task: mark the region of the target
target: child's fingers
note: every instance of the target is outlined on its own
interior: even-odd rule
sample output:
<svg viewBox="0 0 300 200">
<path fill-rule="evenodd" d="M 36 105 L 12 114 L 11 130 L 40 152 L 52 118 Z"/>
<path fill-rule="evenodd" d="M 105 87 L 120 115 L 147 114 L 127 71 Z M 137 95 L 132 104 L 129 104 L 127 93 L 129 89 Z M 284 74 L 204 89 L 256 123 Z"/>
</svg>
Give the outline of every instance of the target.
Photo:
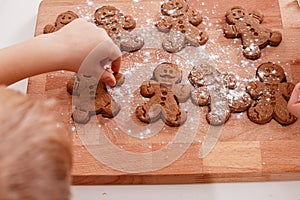
<svg viewBox="0 0 300 200">
<path fill-rule="evenodd" d="M 88 75 L 96 77 L 99 77 L 101 80 L 106 79 L 113 76 L 107 74 L 106 68 L 109 64 L 113 72 L 118 72 L 120 67 L 120 58 L 122 54 L 121 53 L 119 48 L 115 45 L 111 39 L 108 39 L 97 46 L 91 51 L 81 64 L 81 65 L 78 71 L 78 74 Z M 106 73 L 104 78 L 101 77 L 105 74 L 102 73 Z"/>
<path fill-rule="evenodd" d="M 105 70 L 102 75 L 100 80 L 106 84 L 110 86 L 111 86 L 111 87 L 116 85 L 116 80 L 113 74 L 110 72 L 106 70 Z"/>
<path fill-rule="evenodd" d="M 122 56 L 122 54 L 118 46 L 110 39 L 110 38 L 105 41 L 99 44 L 93 51 L 97 51 L 97 54 L 100 60 L 103 59 L 113 61 L 117 61 L 115 65 L 120 64 L 120 61 L 117 60 Z"/>
<path fill-rule="evenodd" d="M 288 105 L 288 108 L 289 112 L 298 118 L 300 118 L 300 104 L 298 103 L 299 104 Z"/>
<path fill-rule="evenodd" d="M 112 62 L 111 68 L 113 72 L 119 72 L 121 65 L 121 57 L 118 57 L 117 59 Z"/>
<path fill-rule="evenodd" d="M 102 81 L 110 86 L 111 86 L 111 87 L 116 85 L 116 80 L 112 72 L 119 72 L 121 65 L 121 57 L 118 58 L 111 63 L 111 70 L 105 70 L 102 75 L 100 79 Z"/>
<path fill-rule="evenodd" d="M 289 103 L 293 104 L 298 103 L 300 103 L 300 81 L 294 88 L 290 98 Z"/>
<path fill-rule="evenodd" d="M 297 83 L 291 95 L 290 99 L 288 103 L 288 109 L 291 113 L 297 117 L 300 117 L 300 83 Z"/>
</svg>

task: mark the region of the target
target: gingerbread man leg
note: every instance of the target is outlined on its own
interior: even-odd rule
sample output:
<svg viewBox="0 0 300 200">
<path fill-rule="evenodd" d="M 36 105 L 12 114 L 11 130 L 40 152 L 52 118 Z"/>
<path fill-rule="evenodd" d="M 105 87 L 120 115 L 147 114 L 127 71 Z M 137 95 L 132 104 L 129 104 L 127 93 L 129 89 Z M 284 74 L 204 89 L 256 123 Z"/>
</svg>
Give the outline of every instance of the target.
<svg viewBox="0 0 300 200">
<path fill-rule="evenodd" d="M 260 57 L 261 55 L 261 50 L 259 46 L 254 44 L 255 43 L 251 44 L 243 49 L 243 54 L 246 58 L 251 59 L 256 59 Z"/>
<path fill-rule="evenodd" d="M 143 105 L 136 108 L 136 115 L 142 122 L 147 123 L 151 123 L 156 121 L 160 118 L 162 109 L 161 105 L 157 104 L 154 104 L 150 102 L 148 102 Z"/>
<path fill-rule="evenodd" d="M 96 114 L 102 114 L 103 117 L 111 118 L 117 115 L 121 109 L 120 105 L 113 100 L 108 94 L 106 95 L 104 95 L 102 94 L 103 101 L 97 101 L 95 102 Z M 105 96 L 109 96 L 111 98 L 106 99 Z"/>
<path fill-rule="evenodd" d="M 262 99 L 251 107 L 249 108 L 248 113 L 247 113 L 250 120 L 254 122 L 259 124 L 263 124 L 267 123 L 272 120 L 273 114 L 273 110 L 274 110 L 272 105 L 267 101 L 263 99 Z"/>
<path fill-rule="evenodd" d="M 182 33 L 175 31 L 171 30 L 170 32 L 164 40 L 163 39 L 162 45 L 163 47 L 167 52 L 174 53 L 178 52 L 183 49 L 186 45 L 186 38 Z"/>
<path fill-rule="evenodd" d="M 194 89 L 191 93 L 191 98 L 193 103 L 200 106 L 204 106 L 208 104 L 210 99 L 210 95 L 207 89 L 203 87 L 201 87 Z"/>
<path fill-rule="evenodd" d="M 251 103 L 251 99 L 249 95 L 247 93 L 240 95 L 242 94 L 237 94 L 231 95 L 231 93 L 229 93 L 228 97 L 228 101 L 229 107 L 232 113 L 233 112 L 242 112 L 246 110 L 250 107 Z"/>
<path fill-rule="evenodd" d="M 202 31 L 194 27 L 190 26 L 186 31 L 186 39 L 189 44 L 193 46 L 198 47 L 200 45 L 204 45 L 208 40 L 208 34 L 204 31 Z"/>
<path fill-rule="evenodd" d="M 211 112 L 210 112 L 206 115 L 206 119 L 209 123 L 210 124 L 216 126 L 222 125 L 223 124 L 229 119 L 230 115 L 231 115 L 229 110 L 216 110 Z"/>
<path fill-rule="evenodd" d="M 73 112 L 72 117 L 74 121 L 81 124 L 85 124 L 90 120 L 90 116 L 91 116 L 89 112 L 90 111 L 84 110 L 82 110 L 78 108 L 76 108 Z"/>
<path fill-rule="evenodd" d="M 221 98 L 218 97 L 214 95 L 215 96 L 211 97 L 211 101 L 209 109 L 210 109 L 209 113 L 207 113 L 206 118 L 209 123 L 209 124 L 217 126 L 220 125 L 224 124 L 229 119 L 231 115 L 230 110 L 228 106 L 227 99 Z"/>
<path fill-rule="evenodd" d="M 96 94 L 93 94 L 91 90 L 90 95 L 92 96 L 89 98 L 95 98 L 95 108 L 96 114 L 102 114 L 103 117 L 111 118 L 117 115 L 118 113 L 121 109 L 120 105 L 113 100 L 112 96 L 108 93 L 105 83 L 104 83 L 100 81 L 97 86 Z"/>
<path fill-rule="evenodd" d="M 165 123 L 170 126 L 175 126 L 175 127 L 179 126 L 185 122 L 187 118 L 186 112 L 181 110 L 179 106 L 174 106 L 174 104 L 165 104 L 167 105 L 163 106 L 162 114 L 162 118 Z"/>
<path fill-rule="evenodd" d="M 269 39 L 269 44 L 272 46 L 278 46 L 280 43 L 282 39 L 282 35 L 281 33 L 277 31 L 273 31 L 272 33 L 271 31 L 271 35 Z"/>
</svg>

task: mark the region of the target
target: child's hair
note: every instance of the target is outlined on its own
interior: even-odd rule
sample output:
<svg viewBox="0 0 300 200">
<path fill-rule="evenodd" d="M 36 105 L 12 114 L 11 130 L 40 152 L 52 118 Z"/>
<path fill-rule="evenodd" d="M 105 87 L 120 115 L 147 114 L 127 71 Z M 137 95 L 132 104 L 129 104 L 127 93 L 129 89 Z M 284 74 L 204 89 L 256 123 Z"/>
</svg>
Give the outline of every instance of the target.
<svg viewBox="0 0 300 200">
<path fill-rule="evenodd" d="M 47 200 L 64 200 L 70 198 L 70 175 L 72 158 L 71 151 L 71 146 L 67 131 L 58 124 L 55 116 L 47 104 L 40 100 L 35 100 L 25 96 L 22 94 L 5 88 L 0 86 L 0 200 L 36 200 L 40 199 Z"/>
</svg>

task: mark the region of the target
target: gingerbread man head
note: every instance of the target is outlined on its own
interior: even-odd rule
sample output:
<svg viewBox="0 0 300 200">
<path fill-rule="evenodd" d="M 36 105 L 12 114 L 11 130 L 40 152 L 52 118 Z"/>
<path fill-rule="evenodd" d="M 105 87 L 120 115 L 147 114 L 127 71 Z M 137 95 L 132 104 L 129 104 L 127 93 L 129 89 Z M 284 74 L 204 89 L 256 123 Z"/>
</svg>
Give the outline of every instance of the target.
<svg viewBox="0 0 300 200">
<path fill-rule="evenodd" d="M 59 15 L 56 20 L 57 24 L 57 26 L 61 26 L 59 25 L 63 26 L 66 25 L 75 19 L 78 18 L 78 15 L 71 11 L 66 11 L 68 12 L 65 12 Z"/>
<path fill-rule="evenodd" d="M 116 8 L 112 6 L 105 6 L 98 8 L 95 13 L 95 20 L 98 22 L 103 23 L 112 22 L 116 22 L 121 18 L 120 11 Z"/>
<path fill-rule="evenodd" d="M 78 15 L 72 11 L 67 11 L 58 15 L 54 25 L 49 24 L 45 26 L 43 32 L 44 34 L 51 33 L 57 31 L 77 18 L 78 18 Z"/>
<path fill-rule="evenodd" d="M 119 10 L 112 6 L 105 6 L 98 8 L 95 12 L 94 17 L 95 15 L 95 21 L 97 26 L 103 28 L 107 31 L 108 35 L 111 36 L 114 34 L 118 33 L 120 30 L 122 28 L 120 23 L 121 15 Z"/>
<path fill-rule="evenodd" d="M 280 83 L 285 80 L 285 74 L 283 68 L 278 65 L 271 63 L 267 63 L 260 65 L 257 70 L 257 76 L 261 82 L 268 83 Z"/>
<path fill-rule="evenodd" d="M 249 13 L 246 13 L 244 8 L 237 6 L 238 7 L 234 7 L 227 11 L 225 16 L 226 20 L 229 24 L 234 24 L 239 21 L 248 20 L 250 19 L 246 17 L 251 17 L 247 14 Z"/>
<path fill-rule="evenodd" d="M 188 10 L 188 6 L 184 0 L 168 0 L 162 4 L 161 9 L 162 14 L 168 16 L 176 17 L 185 15 L 185 14 Z"/>
<path fill-rule="evenodd" d="M 180 82 L 182 78 L 182 74 L 180 69 L 177 67 L 179 66 L 171 63 L 163 63 L 159 65 L 158 65 L 154 71 L 153 74 L 153 76 L 157 81 L 158 82 L 163 85 L 170 88 L 175 84 L 179 83 Z"/>
</svg>

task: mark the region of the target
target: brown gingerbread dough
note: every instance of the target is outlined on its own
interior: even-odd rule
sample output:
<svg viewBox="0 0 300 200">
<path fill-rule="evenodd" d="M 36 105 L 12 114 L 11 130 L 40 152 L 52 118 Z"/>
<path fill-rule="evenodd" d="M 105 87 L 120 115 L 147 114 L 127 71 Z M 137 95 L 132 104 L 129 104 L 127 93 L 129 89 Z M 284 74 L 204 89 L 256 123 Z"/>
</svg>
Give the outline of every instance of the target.
<svg viewBox="0 0 300 200">
<path fill-rule="evenodd" d="M 97 9 L 94 14 L 95 20 L 96 25 L 101 28 L 105 29 L 108 34 L 119 47 L 120 47 L 121 51 L 125 51 L 130 52 L 136 51 L 142 48 L 144 44 L 144 39 L 140 36 L 137 35 L 132 32 L 129 32 L 129 30 L 133 30 L 136 26 L 136 23 L 133 17 L 128 15 L 123 15 L 120 10 L 113 6 L 107 5 L 108 6 L 103 6 Z"/>
<path fill-rule="evenodd" d="M 252 121 L 259 124 L 264 124 L 270 122 L 273 118 L 282 125 L 288 125 L 293 123 L 296 121 L 296 117 L 291 114 L 287 109 L 287 102 L 290 97 L 294 87 L 294 84 L 286 81 L 285 73 L 282 67 L 274 63 L 268 62 L 260 65 L 257 69 L 256 75 L 259 81 L 250 82 L 247 87 L 247 91 L 255 102 L 253 103 L 248 111 L 248 118 Z"/>
<path fill-rule="evenodd" d="M 45 26 L 43 32 L 44 34 L 51 33 L 57 31 L 75 19 L 78 18 L 78 15 L 72 11 L 67 11 L 58 15 L 58 16 L 54 24 L 54 25 L 49 24 Z"/>
<path fill-rule="evenodd" d="M 173 53 L 177 52 L 181 50 L 187 45 L 197 46 L 202 45 L 206 43 L 208 39 L 208 35 L 205 31 L 198 28 L 197 26 L 202 22 L 202 18 L 200 14 L 196 11 L 190 8 L 185 0 L 169 0 L 164 2 L 161 6 L 161 11 L 162 15 L 160 20 L 155 24 L 159 31 L 166 33 L 168 33 L 167 37 L 163 40 L 162 45 L 165 50 L 169 52 Z"/>
<path fill-rule="evenodd" d="M 200 106 L 209 106 L 209 111 L 206 116 L 208 123 L 212 125 L 221 125 L 225 123 L 230 117 L 232 112 L 242 112 L 248 109 L 251 103 L 250 98 L 248 94 L 244 92 L 233 92 L 237 84 L 237 80 L 233 74 L 222 74 L 217 70 L 211 66 L 207 65 L 203 65 L 200 67 L 194 67 L 189 75 L 189 79 L 191 83 L 195 88 L 191 93 L 191 98 L 193 103 Z"/>
<path fill-rule="evenodd" d="M 142 105 L 136 108 L 136 114 L 137 118 L 146 123 L 151 123 L 156 121 L 161 118 L 165 123 L 170 126 L 177 127 L 181 125 L 186 121 L 187 117 L 186 112 L 181 109 L 178 102 L 186 102 L 190 95 L 190 88 L 188 85 L 180 84 L 182 76 L 179 66 L 171 63 L 163 63 L 158 65 L 155 69 L 153 73 L 153 80 L 144 81 L 140 88 L 141 95 L 147 98 L 150 98 L 150 100 Z"/>
<path fill-rule="evenodd" d="M 261 24 L 263 20 L 263 15 L 261 12 L 257 11 L 250 13 L 247 12 L 244 8 L 236 6 L 228 10 L 225 16 L 227 24 L 228 23 L 224 30 L 225 37 L 230 38 L 241 38 L 242 43 L 243 47 L 243 54 L 246 58 L 251 59 L 258 59 L 261 55 L 261 49 L 269 45 L 274 46 L 278 46 L 282 39 L 281 33 L 277 31 L 273 31 L 262 26 Z"/>
<path fill-rule="evenodd" d="M 104 117 L 111 118 L 117 115 L 121 108 L 119 104 L 115 102 L 107 90 L 106 85 L 102 82 L 91 76 L 80 75 L 72 78 L 68 81 L 67 86 L 67 91 L 73 95 L 73 103 L 75 108 L 74 109 L 72 116 L 75 122 L 83 124 L 87 123 L 89 121 L 91 116 L 96 114 L 100 114 Z M 119 73 L 115 73 L 114 75 L 117 81 L 117 85 L 123 84 L 124 80 L 124 76 Z"/>
</svg>

